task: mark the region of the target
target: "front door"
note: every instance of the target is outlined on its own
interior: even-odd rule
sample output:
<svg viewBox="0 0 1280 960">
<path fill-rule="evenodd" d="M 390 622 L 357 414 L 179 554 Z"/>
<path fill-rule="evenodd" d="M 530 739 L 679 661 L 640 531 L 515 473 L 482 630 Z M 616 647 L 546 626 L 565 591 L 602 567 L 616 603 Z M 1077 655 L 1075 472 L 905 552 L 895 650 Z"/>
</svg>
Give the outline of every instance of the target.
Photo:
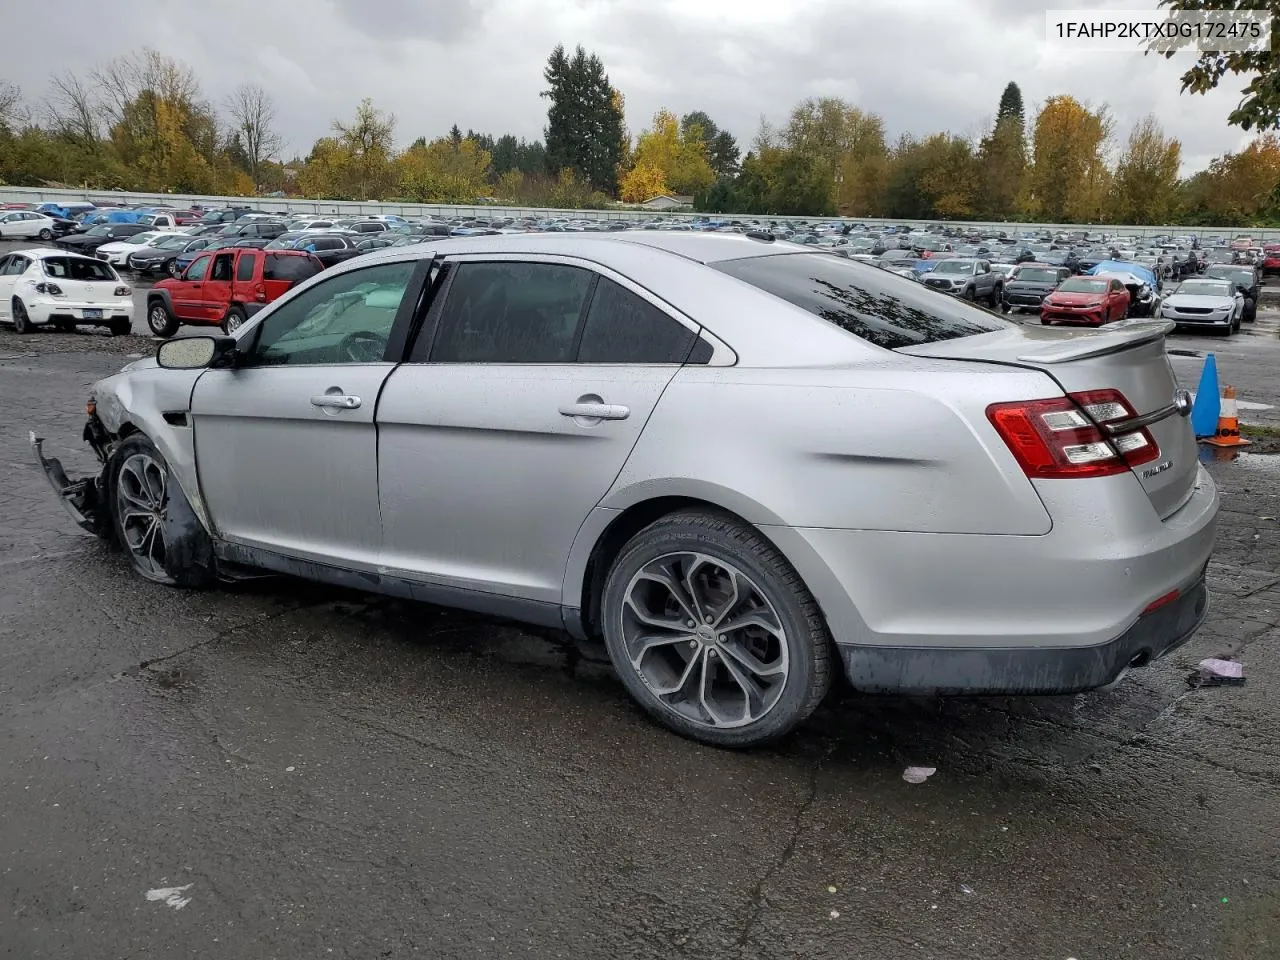
<svg viewBox="0 0 1280 960">
<path fill-rule="evenodd" d="M 196 457 L 200 485 L 216 534 L 228 541 L 355 568 L 375 565 L 381 545 L 374 414 L 379 392 L 394 365 L 386 360 L 387 344 L 402 301 L 416 304 L 416 297 L 405 298 L 414 266 L 413 260 L 375 265 L 331 277 L 243 327 L 239 338 L 246 357 L 235 369 L 206 371 L 197 382 L 192 401 Z"/>
<path fill-rule="evenodd" d="M 183 320 L 198 321 L 203 319 L 201 308 L 203 293 L 203 286 L 212 262 L 212 254 L 203 254 L 192 261 L 182 276 L 173 287 L 171 297 L 175 314 Z"/>
<path fill-rule="evenodd" d="M 463 261 L 450 267 L 442 304 L 434 306 L 427 327 L 436 330 L 430 345 L 420 341 L 410 362 L 398 368 L 388 381 L 378 409 L 380 494 L 385 541 L 381 565 L 420 580 L 558 604 L 569 550 L 582 523 L 617 478 L 660 396 L 693 346 L 697 335 L 621 278 L 609 279 L 586 267 L 559 258 Z"/>
</svg>

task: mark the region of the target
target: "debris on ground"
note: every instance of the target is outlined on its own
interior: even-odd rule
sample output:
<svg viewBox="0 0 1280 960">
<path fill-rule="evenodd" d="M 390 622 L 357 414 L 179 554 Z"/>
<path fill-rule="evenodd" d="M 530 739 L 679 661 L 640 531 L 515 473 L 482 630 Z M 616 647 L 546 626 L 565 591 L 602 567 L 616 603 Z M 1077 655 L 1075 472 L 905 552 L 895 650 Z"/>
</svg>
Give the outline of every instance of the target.
<svg viewBox="0 0 1280 960">
<path fill-rule="evenodd" d="M 906 768 L 901 778 L 908 783 L 917 784 L 922 783 L 936 772 L 936 768 L 932 767 L 926 767 L 913 766 Z"/>
<path fill-rule="evenodd" d="M 1235 661 L 1218 658 L 1208 658 L 1201 661 L 1197 670 L 1187 678 L 1188 685 L 1194 688 L 1210 686 L 1242 686 L 1245 682 L 1243 664 Z"/>
</svg>

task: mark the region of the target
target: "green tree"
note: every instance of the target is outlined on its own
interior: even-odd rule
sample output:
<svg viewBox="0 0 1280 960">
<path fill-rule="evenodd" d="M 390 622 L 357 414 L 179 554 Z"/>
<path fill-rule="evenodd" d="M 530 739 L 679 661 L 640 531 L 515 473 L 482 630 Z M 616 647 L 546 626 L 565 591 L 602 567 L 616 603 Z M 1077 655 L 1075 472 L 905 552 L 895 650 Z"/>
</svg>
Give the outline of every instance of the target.
<svg viewBox="0 0 1280 960">
<path fill-rule="evenodd" d="M 563 45 L 557 45 L 548 60 L 543 76 L 549 88 L 540 93 L 550 101 L 545 137 L 548 168 L 553 171 L 576 170 L 592 188 L 613 195 L 617 190 L 618 171 L 623 151 L 623 115 L 619 98 L 610 83 L 601 60 L 578 45 L 572 59 L 566 55 Z"/>
<path fill-rule="evenodd" d="M 1002 93 L 997 110 L 995 124 L 998 125 L 1003 122 L 1015 120 L 1020 131 L 1025 131 L 1025 119 L 1023 99 L 1021 91 L 1017 83 L 1010 80 Z"/>
<path fill-rule="evenodd" d="M 491 195 L 492 190 L 488 179 L 491 155 L 473 139 L 465 138 L 455 145 L 451 135 L 423 146 L 415 144 L 397 158 L 396 168 L 400 193 L 407 198 L 419 202 L 470 202 L 478 197 Z"/>
<path fill-rule="evenodd" d="M 1126 149 L 1119 161 L 1114 174 L 1111 218 L 1120 223 L 1143 224 L 1163 224 L 1171 221 L 1177 198 L 1178 174 L 1181 161 L 1181 146 L 1178 140 L 1166 137 L 1154 115 L 1149 115 L 1137 123 L 1130 135 Z"/>
<path fill-rule="evenodd" d="M 1160 0 L 1159 5 L 1172 12 L 1234 11 L 1255 10 L 1271 14 L 1272 32 L 1267 49 L 1240 51 L 1204 51 L 1181 78 L 1181 91 L 1202 94 L 1216 88 L 1228 74 L 1250 78 L 1247 84 L 1241 91 L 1242 99 L 1228 117 L 1228 123 L 1246 129 L 1270 130 L 1280 127 L 1280 44 L 1277 40 L 1277 30 L 1280 26 L 1280 0 Z M 1194 41 L 1189 36 L 1161 44 L 1149 42 L 1147 51 L 1170 58 Z"/>
<path fill-rule="evenodd" d="M 687 136 L 689 130 L 695 126 L 700 128 L 708 163 L 717 179 L 732 178 L 738 171 L 740 152 L 736 140 L 729 132 L 720 128 L 705 111 L 698 110 L 684 115 L 681 119 L 681 132 Z"/>
<path fill-rule="evenodd" d="M 392 166 L 394 115 L 375 109 L 370 98 L 365 98 L 358 107 L 356 117 L 351 122 L 334 121 L 332 127 L 344 150 L 339 154 L 344 158 L 341 180 L 335 185 L 342 195 L 361 200 L 371 200 L 386 197 L 395 178 Z"/>
</svg>

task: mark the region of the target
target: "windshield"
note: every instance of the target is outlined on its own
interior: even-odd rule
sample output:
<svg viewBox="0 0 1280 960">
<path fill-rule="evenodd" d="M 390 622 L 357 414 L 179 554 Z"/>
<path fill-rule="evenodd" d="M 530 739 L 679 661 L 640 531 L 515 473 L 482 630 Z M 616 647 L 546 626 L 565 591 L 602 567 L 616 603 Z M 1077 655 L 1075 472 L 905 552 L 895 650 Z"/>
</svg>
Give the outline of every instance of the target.
<svg viewBox="0 0 1280 960">
<path fill-rule="evenodd" d="M 304 238 L 293 237 L 289 238 L 283 236 L 273 240 L 266 244 L 265 249 L 272 250 L 291 249 Z"/>
<path fill-rule="evenodd" d="M 1011 328 L 1016 325 L 964 303 L 923 290 L 919 284 L 830 254 L 797 252 L 732 260 L 711 264 L 713 268 L 803 309 L 860 338 L 887 349 L 941 341 Z"/>
<path fill-rule="evenodd" d="M 86 232 L 85 236 L 106 236 L 109 232 L 111 228 L 107 225 L 103 224 L 92 228 Z"/>
<path fill-rule="evenodd" d="M 123 239 L 120 242 L 128 244 L 145 244 L 168 235 L 154 232 L 142 232 Z"/>
<path fill-rule="evenodd" d="M 1179 285 L 1174 292 L 1178 294 L 1201 296 L 1234 297 L 1231 285 L 1225 282 L 1214 282 L 1202 280 L 1190 280 Z"/>
<path fill-rule="evenodd" d="M 173 235 L 166 235 L 160 238 L 152 245 L 159 249 L 180 249 L 186 246 L 192 240 L 186 235 L 177 234 Z"/>
<path fill-rule="evenodd" d="M 1058 288 L 1058 292 L 1102 293 L 1106 292 L 1109 284 L 1108 280 L 1086 278 L 1082 277 L 1072 277 L 1064 281 Z"/>
<path fill-rule="evenodd" d="M 966 262 L 953 260 L 939 262 L 933 272 L 940 274 L 968 274 L 973 272 L 973 264 Z"/>
<path fill-rule="evenodd" d="M 84 281 L 118 282 L 118 277 L 113 269 L 107 264 L 100 261 L 73 257 L 49 257 L 42 261 L 45 275 L 51 278 Z"/>
<path fill-rule="evenodd" d="M 1058 276 L 1057 271 L 1047 269 L 1022 267 L 1014 275 L 1015 280 L 1038 283 L 1056 283 Z"/>
</svg>

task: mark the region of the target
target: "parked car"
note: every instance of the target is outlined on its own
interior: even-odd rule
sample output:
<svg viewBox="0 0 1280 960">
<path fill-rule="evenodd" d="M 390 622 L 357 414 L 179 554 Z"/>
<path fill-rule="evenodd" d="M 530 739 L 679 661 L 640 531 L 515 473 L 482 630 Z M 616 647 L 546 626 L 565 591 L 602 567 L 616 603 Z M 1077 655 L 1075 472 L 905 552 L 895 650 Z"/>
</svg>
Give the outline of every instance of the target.
<svg viewBox="0 0 1280 960">
<path fill-rule="evenodd" d="M 1003 278 L 1001 274 L 992 272 L 988 260 L 950 258 L 940 260 L 938 264 L 923 280 L 925 286 L 969 300 L 984 300 L 992 307 L 998 306 L 1001 301 L 1003 289 Z"/>
<path fill-rule="evenodd" d="M 1261 290 L 1261 284 L 1257 270 L 1250 266 L 1238 265 L 1214 264 L 1205 268 L 1201 275 L 1206 278 L 1228 280 L 1240 289 L 1244 297 L 1244 308 L 1242 319 L 1248 322 L 1255 321 Z"/>
<path fill-rule="evenodd" d="M 127 237 L 100 245 L 94 253 L 97 257 L 108 262 L 117 267 L 122 267 L 127 265 L 129 257 L 157 240 L 167 236 L 174 236 L 178 234 L 154 230 L 145 230 Z"/>
<path fill-rule="evenodd" d="M 1263 257 L 1261 267 L 1261 272 L 1264 276 L 1271 274 L 1280 273 L 1280 244 L 1270 243 L 1263 246 Z"/>
<path fill-rule="evenodd" d="M 217 249 L 199 253 L 179 277 L 158 281 L 147 294 L 147 323 L 156 336 L 170 337 L 184 324 L 222 327 L 227 334 L 233 332 L 249 317 L 282 295 L 296 284 L 322 271 L 324 267 L 315 257 L 303 252 L 248 249 Z"/>
<path fill-rule="evenodd" d="M 197 253 L 207 248 L 213 241 L 209 238 L 195 237 L 180 233 L 172 233 L 159 236 L 149 244 L 130 254 L 127 260 L 127 267 L 140 275 L 166 274 L 175 277 L 180 271 L 178 265 L 179 259 L 183 254 L 191 253 L 192 257 Z"/>
<path fill-rule="evenodd" d="M 357 247 L 363 238 L 360 234 L 319 233 L 315 234 L 305 233 L 295 236 L 287 242 L 287 248 L 307 252 L 315 256 L 326 268 L 360 255 L 362 251 Z M 272 244 L 279 242 L 280 238 Z"/>
<path fill-rule="evenodd" d="M 224 226 L 217 234 L 220 239 L 227 241 L 244 238 L 262 238 L 266 240 L 271 240 L 286 232 L 286 224 L 280 220 L 261 218 L 256 217 L 235 222 Z"/>
<path fill-rule="evenodd" d="M 1129 295 L 1128 317 L 1140 318 L 1157 316 L 1160 299 L 1158 292 L 1159 288 L 1159 280 L 1151 270 L 1136 261 L 1102 261 L 1085 273 L 1091 276 L 1105 276 L 1119 280 L 1124 285 Z"/>
<path fill-rule="evenodd" d="M 1032 329 L 845 259 L 733 234 L 641 232 L 473 237 L 378 251 L 321 273 L 263 310 L 229 337 L 182 337 L 96 386 L 85 435 L 104 463 L 101 473 L 74 481 L 31 440 L 63 505 L 81 526 L 115 537 L 137 575 L 159 584 L 210 586 L 221 568 L 260 567 L 410 598 L 483 610 L 601 639 L 627 690 L 656 719 L 682 734 L 724 747 L 746 747 L 787 734 L 819 705 L 839 668 L 856 691 L 921 693 L 1063 693 L 1099 687 L 1183 644 L 1204 620 L 1218 499 L 1185 417 L 1191 400 L 1175 386 L 1159 324 L 1085 332 Z"/>
<path fill-rule="evenodd" d="M 216 210 L 208 210 L 203 213 L 197 222 L 204 224 L 226 224 L 234 222 L 245 214 L 261 212 L 248 207 L 229 207 Z"/>
<path fill-rule="evenodd" d="M 70 234 L 56 240 L 54 245 L 60 248 L 84 254 L 93 254 L 102 245 L 113 241 L 125 239 L 147 231 L 146 227 L 137 223 L 109 223 L 91 227 L 87 232 Z"/>
<path fill-rule="evenodd" d="M 1061 323 L 1090 326 L 1098 326 L 1125 319 L 1129 308 L 1129 294 L 1122 282 L 1115 277 L 1079 275 L 1065 279 L 1042 302 L 1040 314 L 1042 325 Z"/>
<path fill-rule="evenodd" d="M 66 219 L 71 219 L 97 209 L 95 203 L 71 201 L 63 203 L 55 202 L 49 202 L 41 203 L 35 208 L 36 212 L 46 213 L 51 216 Z"/>
<path fill-rule="evenodd" d="M 58 233 L 57 225 L 49 215 L 32 211 L 12 211 L 0 214 L 0 239 L 39 239 L 45 241 L 52 240 Z"/>
<path fill-rule="evenodd" d="M 111 266 L 96 259 L 47 249 L 31 249 L 0 256 L 0 321 L 11 323 L 19 334 L 32 332 L 36 327 L 50 325 L 66 330 L 82 325 L 104 326 L 115 336 L 127 334 L 131 331 L 133 311 L 132 289 L 120 279 Z"/>
<path fill-rule="evenodd" d="M 1244 311 L 1245 297 L 1239 288 L 1227 279 L 1194 278 L 1183 281 L 1161 302 L 1160 316 L 1183 327 L 1216 329 L 1227 335 L 1238 332 Z"/>
<path fill-rule="evenodd" d="M 1040 311 L 1043 300 L 1071 275 L 1070 269 L 1064 266 L 1055 267 L 1034 262 L 1028 262 L 1017 266 L 1012 276 L 1003 286 L 1002 308 L 1004 312 L 1030 310 Z"/>
</svg>

